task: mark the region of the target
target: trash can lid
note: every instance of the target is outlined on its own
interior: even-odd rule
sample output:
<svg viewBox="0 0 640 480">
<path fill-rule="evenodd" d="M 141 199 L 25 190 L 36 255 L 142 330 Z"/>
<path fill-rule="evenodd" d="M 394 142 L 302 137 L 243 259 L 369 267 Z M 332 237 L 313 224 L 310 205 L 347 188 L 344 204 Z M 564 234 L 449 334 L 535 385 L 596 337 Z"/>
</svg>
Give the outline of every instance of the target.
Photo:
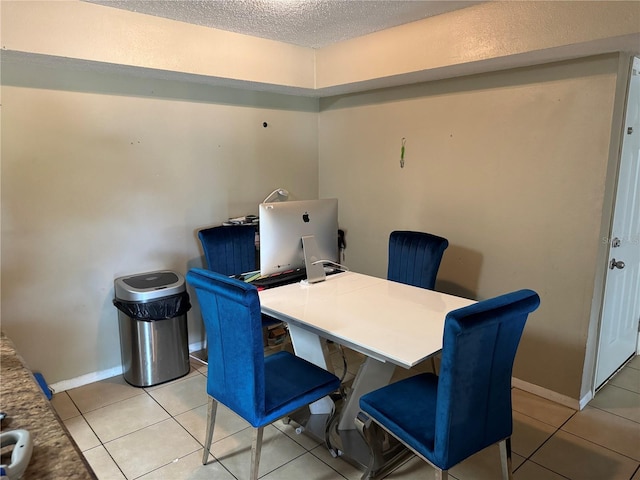
<svg viewBox="0 0 640 480">
<path fill-rule="evenodd" d="M 186 288 L 184 278 L 180 273 L 166 270 L 156 271 L 120 277 L 114 281 L 114 289 L 116 299 L 128 301 L 135 301 L 144 302 L 184 292 Z"/>
</svg>

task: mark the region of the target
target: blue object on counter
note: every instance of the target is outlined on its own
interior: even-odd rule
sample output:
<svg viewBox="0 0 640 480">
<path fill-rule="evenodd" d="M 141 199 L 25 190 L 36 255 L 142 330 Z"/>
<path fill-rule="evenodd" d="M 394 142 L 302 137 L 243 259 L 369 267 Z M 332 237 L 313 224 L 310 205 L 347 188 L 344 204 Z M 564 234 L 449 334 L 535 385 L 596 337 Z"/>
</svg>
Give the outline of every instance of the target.
<svg viewBox="0 0 640 480">
<path fill-rule="evenodd" d="M 34 376 L 39 385 L 44 393 L 48 400 L 52 400 L 52 393 L 43 376 L 41 373 L 34 373 Z"/>
</svg>

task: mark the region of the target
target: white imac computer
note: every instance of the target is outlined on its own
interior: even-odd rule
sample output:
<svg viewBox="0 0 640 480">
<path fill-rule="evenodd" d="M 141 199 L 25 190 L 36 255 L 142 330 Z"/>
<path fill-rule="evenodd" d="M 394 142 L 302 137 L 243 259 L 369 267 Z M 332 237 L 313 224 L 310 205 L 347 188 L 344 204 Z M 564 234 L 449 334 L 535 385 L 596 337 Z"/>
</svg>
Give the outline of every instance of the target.
<svg viewBox="0 0 640 480">
<path fill-rule="evenodd" d="M 307 268 L 307 281 L 313 283 L 325 279 L 323 261 L 334 262 L 339 261 L 338 236 L 338 199 L 321 199 L 317 200 L 292 201 L 273 203 L 259 204 L 260 252 L 260 266 L 261 276 L 298 269 Z"/>
</svg>

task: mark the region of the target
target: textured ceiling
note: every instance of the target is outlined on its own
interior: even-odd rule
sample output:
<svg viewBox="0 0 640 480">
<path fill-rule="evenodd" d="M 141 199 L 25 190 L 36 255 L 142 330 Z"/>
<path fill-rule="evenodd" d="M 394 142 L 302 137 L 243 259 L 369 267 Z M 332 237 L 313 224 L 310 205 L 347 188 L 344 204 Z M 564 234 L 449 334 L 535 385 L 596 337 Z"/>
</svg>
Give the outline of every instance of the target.
<svg viewBox="0 0 640 480">
<path fill-rule="evenodd" d="M 348 39 L 466 7 L 483 2 L 447 0 L 443 1 L 359 0 L 84 0 L 89 2 L 175 20 L 312 48 L 318 48 Z"/>
</svg>

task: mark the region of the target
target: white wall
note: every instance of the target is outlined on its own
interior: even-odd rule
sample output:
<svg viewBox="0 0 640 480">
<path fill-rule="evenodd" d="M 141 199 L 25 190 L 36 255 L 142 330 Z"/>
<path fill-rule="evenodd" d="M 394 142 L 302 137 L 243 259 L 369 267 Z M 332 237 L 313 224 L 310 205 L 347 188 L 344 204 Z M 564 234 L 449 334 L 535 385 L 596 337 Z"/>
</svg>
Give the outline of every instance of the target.
<svg viewBox="0 0 640 480">
<path fill-rule="evenodd" d="M 337 196 L 340 200 L 340 222 L 347 232 L 346 263 L 354 270 L 379 276 L 386 276 L 388 234 L 395 229 L 414 229 L 442 235 L 451 241 L 440 268 L 437 289 L 481 299 L 521 288 L 532 288 L 541 295 L 541 307 L 528 322 L 513 372 L 517 378 L 573 399 L 579 398 L 595 273 L 595 260 L 601 245 L 600 231 L 618 63 L 615 55 L 537 67 L 322 99 L 319 127 L 321 196 Z M 399 165 L 402 138 L 406 138 L 405 167 Z"/>
<path fill-rule="evenodd" d="M 317 100 L 283 96 L 93 72 L 68 70 L 63 67 L 3 62 L 2 81 L 2 330 L 10 336 L 32 369 L 42 371 L 50 384 L 119 366 L 120 349 L 115 308 L 112 304 L 114 277 L 165 268 L 185 273 L 191 266 L 201 266 L 201 250 L 195 233 L 199 228 L 220 223 L 228 217 L 257 212 L 257 205 L 274 187 L 285 186 L 294 198 L 317 198 Z M 202 338 L 196 311 L 189 321 L 191 342 Z"/>
</svg>

